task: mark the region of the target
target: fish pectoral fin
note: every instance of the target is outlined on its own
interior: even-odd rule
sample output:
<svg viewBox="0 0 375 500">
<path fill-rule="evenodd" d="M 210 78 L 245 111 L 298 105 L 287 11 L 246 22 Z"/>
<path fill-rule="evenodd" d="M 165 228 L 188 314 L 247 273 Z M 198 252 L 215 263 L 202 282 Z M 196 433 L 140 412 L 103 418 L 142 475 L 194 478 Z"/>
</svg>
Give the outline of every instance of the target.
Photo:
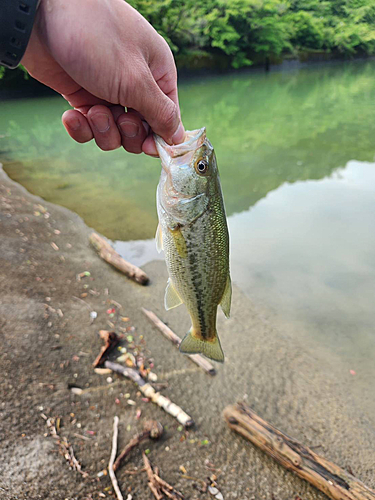
<svg viewBox="0 0 375 500">
<path fill-rule="evenodd" d="M 178 224 L 173 228 L 169 227 L 168 229 L 170 233 L 172 236 L 175 247 L 178 253 L 181 258 L 186 258 L 187 256 L 187 248 L 185 239 L 181 231 L 181 226 L 182 225 Z"/>
<path fill-rule="evenodd" d="M 231 279 L 229 273 L 228 274 L 227 280 L 225 288 L 220 304 L 222 310 L 227 318 L 231 317 L 230 316 L 231 305 L 232 291 Z"/>
<path fill-rule="evenodd" d="M 165 292 L 165 300 L 164 298 L 165 309 L 168 310 L 176 307 L 183 303 L 182 302 L 182 301 L 174 287 L 170 279 L 169 278 Z"/>
<path fill-rule="evenodd" d="M 163 240 L 162 231 L 160 223 L 159 223 L 157 228 L 155 238 L 156 248 L 159 254 L 163 249 Z"/>
<path fill-rule="evenodd" d="M 184 338 L 181 343 L 179 349 L 181 353 L 188 354 L 195 354 L 200 353 L 204 355 L 208 358 L 218 362 L 224 362 L 224 354 L 217 334 L 212 341 L 208 341 L 198 337 L 194 335 L 193 329 L 191 329 Z"/>
</svg>

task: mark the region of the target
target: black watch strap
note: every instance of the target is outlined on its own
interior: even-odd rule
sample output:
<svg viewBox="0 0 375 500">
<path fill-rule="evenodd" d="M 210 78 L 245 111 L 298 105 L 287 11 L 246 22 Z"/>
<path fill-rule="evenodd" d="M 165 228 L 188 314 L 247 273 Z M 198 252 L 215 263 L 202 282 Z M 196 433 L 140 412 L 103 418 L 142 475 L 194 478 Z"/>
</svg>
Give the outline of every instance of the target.
<svg viewBox="0 0 375 500">
<path fill-rule="evenodd" d="M 33 26 L 36 12 L 39 0 L 0 0 L 0 64 L 12 69 L 16 68 L 20 62 L 24 54 L 27 47 Z"/>
</svg>

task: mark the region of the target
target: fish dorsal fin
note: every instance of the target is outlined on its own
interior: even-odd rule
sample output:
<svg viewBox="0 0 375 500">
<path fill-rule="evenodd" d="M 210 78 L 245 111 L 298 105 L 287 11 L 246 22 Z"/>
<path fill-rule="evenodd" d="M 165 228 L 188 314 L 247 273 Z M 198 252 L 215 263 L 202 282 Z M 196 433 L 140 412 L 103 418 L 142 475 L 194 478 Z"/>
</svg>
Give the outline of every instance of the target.
<svg viewBox="0 0 375 500">
<path fill-rule="evenodd" d="M 157 228 L 155 238 L 156 248 L 159 254 L 163 249 L 163 242 L 162 231 L 160 223 L 159 223 Z"/>
<path fill-rule="evenodd" d="M 182 304 L 182 301 L 174 287 L 170 279 L 169 279 L 167 283 L 167 286 L 165 292 L 165 301 L 164 299 L 165 309 L 168 310 L 174 308 Z"/>
<path fill-rule="evenodd" d="M 227 280 L 225 288 L 220 304 L 222 310 L 227 318 L 229 318 L 230 314 L 231 304 L 232 291 L 231 280 L 229 273 L 228 274 Z"/>
</svg>

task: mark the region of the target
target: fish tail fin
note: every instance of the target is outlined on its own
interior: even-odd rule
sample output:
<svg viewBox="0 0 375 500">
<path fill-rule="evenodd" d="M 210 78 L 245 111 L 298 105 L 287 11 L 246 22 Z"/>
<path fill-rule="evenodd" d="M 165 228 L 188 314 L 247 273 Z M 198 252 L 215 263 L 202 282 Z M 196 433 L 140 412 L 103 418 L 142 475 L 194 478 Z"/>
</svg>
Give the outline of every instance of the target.
<svg viewBox="0 0 375 500">
<path fill-rule="evenodd" d="M 194 331 L 192 327 L 182 341 L 179 348 L 180 352 L 186 354 L 196 354 L 200 353 L 204 355 L 208 358 L 218 362 L 224 362 L 224 355 L 219 339 L 217 335 L 215 335 L 214 339 L 209 341 L 205 340 L 194 335 Z"/>
</svg>

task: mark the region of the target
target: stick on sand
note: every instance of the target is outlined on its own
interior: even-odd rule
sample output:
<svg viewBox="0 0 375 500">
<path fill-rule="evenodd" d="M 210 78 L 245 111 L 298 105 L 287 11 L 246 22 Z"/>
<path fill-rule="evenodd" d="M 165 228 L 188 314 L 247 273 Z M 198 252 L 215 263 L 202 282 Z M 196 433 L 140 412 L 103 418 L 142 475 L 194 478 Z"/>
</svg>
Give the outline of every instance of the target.
<svg viewBox="0 0 375 500">
<path fill-rule="evenodd" d="M 159 330 L 164 336 L 168 339 L 178 348 L 182 340 L 175 333 L 156 316 L 153 312 L 142 307 L 142 311 L 148 318 Z M 198 354 L 187 355 L 190 359 L 207 373 L 211 375 L 215 375 L 216 371 L 212 364 L 206 359 L 202 356 Z"/>
<path fill-rule="evenodd" d="M 297 441 L 287 436 L 257 415 L 251 408 L 242 403 L 237 403 L 236 405 L 226 407 L 224 411 L 224 417 L 230 428 L 239 433 L 272 457 L 285 468 L 292 471 L 301 478 L 306 480 L 334 500 L 375 500 L 375 492 L 369 488 L 348 472 L 317 454 Z"/>
<path fill-rule="evenodd" d="M 151 385 L 142 378 L 138 371 L 132 368 L 125 367 L 117 363 L 109 361 L 105 361 L 104 366 L 121 375 L 134 381 L 138 385 L 139 389 L 145 397 L 149 398 L 152 402 L 156 404 L 169 414 L 177 419 L 179 423 L 180 423 L 187 428 L 194 426 L 194 420 L 177 405 L 164 396 L 157 392 L 155 390 Z"/>
<path fill-rule="evenodd" d="M 89 240 L 92 245 L 97 251 L 100 257 L 107 262 L 127 276 L 129 278 L 143 285 L 148 285 L 149 279 L 145 272 L 136 266 L 128 262 L 119 255 L 106 240 L 97 234 L 96 233 L 92 233 Z"/>
<path fill-rule="evenodd" d="M 117 496 L 118 500 L 124 500 L 120 490 L 113 467 L 116 456 L 117 448 L 118 426 L 119 419 L 116 415 L 114 418 L 112 448 L 111 454 L 108 466 L 109 473 L 112 484 Z"/>
</svg>

